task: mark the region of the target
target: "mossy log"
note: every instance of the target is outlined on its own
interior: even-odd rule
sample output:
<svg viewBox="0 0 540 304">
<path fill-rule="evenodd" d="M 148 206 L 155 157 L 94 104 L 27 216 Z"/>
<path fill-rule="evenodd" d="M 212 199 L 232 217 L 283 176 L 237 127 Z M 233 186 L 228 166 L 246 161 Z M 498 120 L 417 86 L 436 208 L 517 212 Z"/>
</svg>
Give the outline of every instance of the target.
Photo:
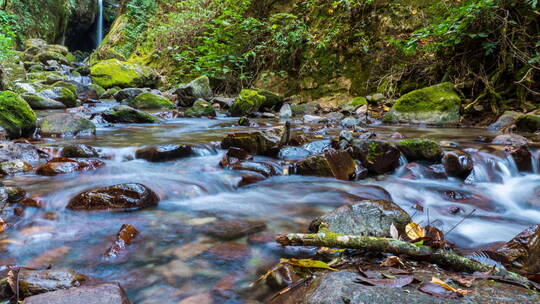
<svg viewBox="0 0 540 304">
<path fill-rule="evenodd" d="M 484 264 L 462 256 L 450 250 L 436 249 L 427 246 L 410 243 L 394 239 L 365 236 L 347 235 L 339 234 L 331 232 L 320 232 L 313 234 L 304 234 L 296 233 L 283 235 L 279 235 L 275 240 L 280 244 L 286 246 L 309 246 L 366 250 L 376 252 L 386 252 L 398 255 L 407 255 L 413 258 L 425 260 L 427 259 L 436 264 L 456 271 L 473 273 L 474 272 L 489 272 L 491 275 L 499 277 L 503 280 L 518 284 L 531 289 L 535 288 L 534 284 L 524 277 L 518 274 L 496 267 Z"/>
</svg>

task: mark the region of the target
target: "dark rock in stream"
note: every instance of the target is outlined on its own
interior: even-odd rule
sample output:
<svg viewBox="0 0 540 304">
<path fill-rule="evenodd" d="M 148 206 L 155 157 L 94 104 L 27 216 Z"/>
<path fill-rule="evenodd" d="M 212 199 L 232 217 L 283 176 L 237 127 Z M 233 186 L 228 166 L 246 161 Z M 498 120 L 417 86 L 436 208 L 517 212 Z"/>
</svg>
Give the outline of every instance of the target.
<svg viewBox="0 0 540 304">
<path fill-rule="evenodd" d="M 39 166 L 36 170 L 36 174 L 40 175 L 51 176 L 62 174 L 72 173 L 78 171 L 85 171 L 99 168 L 104 166 L 105 164 L 103 161 L 94 159 L 81 159 L 59 158 L 55 158 L 45 164 Z"/>
<path fill-rule="evenodd" d="M 504 135 L 499 135 L 495 137 L 492 141 L 493 144 L 505 145 L 518 146 L 527 145 L 530 141 L 524 137 L 517 134 L 502 134 Z"/>
<path fill-rule="evenodd" d="M 131 244 L 133 240 L 139 233 L 137 229 L 133 226 L 128 224 L 121 225 L 121 227 L 112 246 L 108 249 L 104 255 L 104 257 L 109 258 L 114 258 L 120 255 L 124 251 L 126 250 L 127 246 Z"/>
<path fill-rule="evenodd" d="M 70 269 L 59 269 L 37 270 L 32 270 L 21 268 L 18 273 L 18 278 L 19 292 L 23 297 L 27 297 L 38 294 L 57 290 L 80 286 L 87 278 L 84 276 L 77 273 Z"/>
<path fill-rule="evenodd" d="M 439 145 L 439 144 L 432 140 L 428 139 L 412 139 L 410 140 L 405 140 L 399 141 L 396 145 L 399 150 L 404 154 L 408 161 L 427 160 L 425 161 L 440 162 L 442 154 L 442 150 Z"/>
<path fill-rule="evenodd" d="M 25 299 L 23 304 L 131 304 L 124 291 L 118 283 L 106 283 L 94 286 L 86 286 L 55 291 L 33 296 Z"/>
<path fill-rule="evenodd" d="M 159 201 L 159 196 L 150 189 L 142 184 L 132 183 L 128 183 L 126 184 L 120 184 L 108 187 L 99 188 L 86 191 L 79 194 L 69 201 L 67 208 L 73 210 L 79 211 L 108 210 L 122 211 L 135 210 L 156 206 Z"/>
<path fill-rule="evenodd" d="M 295 172 L 300 175 L 312 176 L 331 177 L 343 180 L 349 180 L 354 173 L 356 168 L 355 163 L 349 152 L 345 151 L 328 151 L 322 154 L 312 156 L 302 161 L 298 162 L 295 166 Z"/>
<path fill-rule="evenodd" d="M 330 231 L 347 235 L 357 235 L 383 237 L 391 237 L 390 232 L 390 228 L 393 223 L 400 233 L 404 234 L 406 225 L 411 222 L 411 217 L 395 203 L 389 201 L 379 200 L 364 200 L 349 205 L 345 205 L 338 208 L 331 212 L 321 216 L 312 221 L 309 230 L 314 233 L 318 232 L 321 224 L 325 223 Z"/>
<path fill-rule="evenodd" d="M 374 140 L 353 140 L 352 145 L 352 157 L 361 161 L 363 166 L 367 168 L 371 173 L 382 174 L 390 172 L 396 169 L 400 163 L 399 161 L 401 153 L 393 144 L 387 142 Z"/>
<path fill-rule="evenodd" d="M 532 155 L 527 146 L 525 144 L 520 146 L 509 146 L 505 148 L 506 153 L 507 153 L 511 156 L 515 163 L 518 171 L 523 172 L 532 172 L 533 170 Z"/>
<path fill-rule="evenodd" d="M 96 128 L 93 122 L 76 114 L 60 113 L 47 116 L 39 122 L 40 134 L 43 136 L 66 136 L 87 135 L 91 135 L 95 134 L 95 130 Z"/>
<path fill-rule="evenodd" d="M 453 150 L 444 152 L 443 159 L 443 164 L 446 172 L 448 176 L 456 177 L 463 179 L 467 177 L 472 171 L 474 167 L 474 163 L 472 157 L 468 153 L 458 150 Z"/>
<path fill-rule="evenodd" d="M 278 154 L 278 158 L 284 160 L 300 160 L 306 158 L 311 155 L 311 152 L 301 147 L 285 147 L 280 150 Z"/>
<path fill-rule="evenodd" d="M 83 144 L 72 144 L 74 145 L 70 145 L 63 147 L 60 154 L 62 157 L 77 158 L 87 158 L 98 157 L 99 155 L 96 149 L 90 146 Z"/>
<path fill-rule="evenodd" d="M 175 89 L 174 93 L 177 97 L 178 101 L 178 105 L 185 107 L 191 107 L 197 99 L 201 99 L 210 100 L 213 94 L 210 84 L 209 78 L 206 76 L 202 76 L 197 78 L 189 83 L 180 85 L 179 87 Z"/>
<path fill-rule="evenodd" d="M 193 146 L 183 144 L 179 145 L 172 145 L 164 145 L 142 148 L 137 150 L 135 154 L 137 159 L 144 159 L 151 162 L 161 162 L 183 158 L 193 156 Z"/>
<path fill-rule="evenodd" d="M 112 123 L 154 123 L 159 121 L 159 119 L 150 114 L 140 110 L 124 105 L 118 105 L 108 111 L 102 113 L 102 116 L 105 121 Z"/>
<path fill-rule="evenodd" d="M 10 175 L 18 173 L 27 172 L 32 170 L 32 166 L 26 162 L 25 162 L 21 160 L 14 160 L 10 161 L 0 162 L 0 174 L 3 175 Z"/>
<path fill-rule="evenodd" d="M 200 228 L 203 232 L 209 235 L 216 237 L 221 240 L 233 240 L 262 231 L 266 229 L 266 223 L 259 221 L 254 221 L 246 220 L 234 219 L 232 220 L 220 220 L 207 224 Z"/>
<path fill-rule="evenodd" d="M 540 273 L 540 225 L 536 225 L 528 228 L 519 234 L 496 251 L 497 253 L 503 255 L 512 266 L 518 271 L 528 273 Z"/>
<path fill-rule="evenodd" d="M 227 137 L 222 140 L 221 145 L 221 149 L 227 149 L 233 147 L 240 148 L 252 154 L 261 154 L 266 155 L 279 153 L 278 152 L 283 134 L 284 128 L 275 128 L 269 130 L 232 133 L 228 134 Z"/>
<path fill-rule="evenodd" d="M 124 101 L 128 102 L 130 101 L 139 95 L 150 90 L 146 89 L 136 88 L 125 88 L 113 94 L 113 98 L 117 101 L 120 102 Z"/>
<path fill-rule="evenodd" d="M 275 164 L 269 161 L 267 162 L 262 161 L 258 162 L 252 161 L 239 161 L 235 163 L 228 166 L 227 167 L 233 170 L 242 171 L 251 171 L 260 174 L 265 177 L 269 177 L 278 175 L 282 174 L 280 168 Z"/>
</svg>

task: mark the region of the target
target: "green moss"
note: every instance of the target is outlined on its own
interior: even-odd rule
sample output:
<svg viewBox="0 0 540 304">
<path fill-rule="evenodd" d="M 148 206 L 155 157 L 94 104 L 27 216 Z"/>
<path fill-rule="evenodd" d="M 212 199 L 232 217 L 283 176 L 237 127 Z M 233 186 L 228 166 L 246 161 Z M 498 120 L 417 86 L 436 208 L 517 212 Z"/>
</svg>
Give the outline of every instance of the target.
<svg viewBox="0 0 540 304">
<path fill-rule="evenodd" d="M 44 64 L 51 60 L 56 61 L 61 64 L 65 64 L 67 65 L 70 63 L 68 59 L 63 55 L 59 53 L 55 52 L 51 52 L 46 51 L 42 52 L 41 52 L 34 57 L 34 60 L 40 62 Z"/>
<path fill-rule="evenodd" d="M 191 108 L 187 109 L 184 113 L 185 116 L 195 117 L 208 116 L 212 117 L 216 116 L 216 113 L 211 103 L 203 100 L 197 100 Z"/>
<path fill-rule="evenodd" d="M 449 111 L 454 110 L 459 107 L 461 100 L 456 92 L 452 83 L 442 83 L 437 85 L 413 91 L 404 95 L 395 102 L 393 109 L 398 112 L 418 112 Z"/>
<path fill-rule="evenodd" d="M 35 130 L 37 117 L 26 101 L 25 101 L 15 93 L 10 91 L 0 92 L 0 126 L 3 127 L 11 138 L 23 137 L 32 135 L 34 130 Z"/>
<path fill-rule="evenodd" d="M 406 140 L 398 141 L 397 146 L 406 157 L 410 161 L 421 160 L 425 160 L 436 161 L 441 160 L 442 150 L 438 143 L 432 140 L 428 139 L 410 139 Z"/>
<path fill-rule="evenodd" d="M 233 116 L 242 116 L 251 114 L 254 112 L 258 111 L 261 106 L 265 103 L 267 97 L 261 96 L 256 90 L 243 89 L 232 105 L 230 111 Z"/>
<path fill-rule="evenodd" d="M 157 85 L 158 79 L 153 69 L 136 64 L 120 61 L 116 59 L 111 59 L 107 60 L 101 61 L 94 65 L 90 69 L 90 74 L 93 81 L 104 88 L 109 88 L 117 86 L 122 88 L 135 87 L 154 87 Z"/>
<path fill-rule="evenodd" d="M 354 107 L 359 107 L 365 105 L 369 104 L 368 103 L 367 99 L 364 97 L 355 97 L 349 102 L 344 105 Z"/>
<path fill-rule="evenodd" d="M 380 149 L 378 143 L 375 141 L 373 141 L 369 143 L 368 148 L 367 160 L 369 163 L 373 163 L 378 157 L 382 155 L 382 149 Z"/>
<path fill-rule="evenodd" d="M 258 94 L 265 97 L 266 99 L 262 105 L 262 107 L 270 109 L 279 109 L 283 103 L 284 98 L 281 96 L 275 93 L 268 90 L 262 89 L 256 88 L 258 89 L 254 89 Z"/>
<path fill-rule="evenodd" d="M 62 87 L 61 90 L 57 99 L 59 101 L 68 107 L 77 107 L 81 105 L 81 102 L 78 100 L 76 95 L 69 89 L 65 87 Z"/>
<path fill-rule="evenodd" d="M 70 82 L 66 81 L 58 81 L 51 86 L 56 87 L 61 87 L 69 89 L 73 94 L 77 94 L 77 89 L 76 85 Z"/>
<path fill-rule="evenodd" d="M 133 108 L 122 105 L 114 107 L 110 113 L 105 114 L 109 119 L 110 121 L 120 123 L 152 123 L 160 121 L 155 117 L 143 111 L 137 110 Z"/>
<path fill-rule="evenodd" d="M 521 115 L 517 118 L 515 123 L 518 130 L 524 132 L 535 132 L 539 130 L 540 130 L 540 115 L 526 114 L 525 115 Z"/>
<path fill-rule="evenodd" d="M 156 95 L 152 93 L 147 92 L 140 94 L 129 102 L 129 106 L 139 109 L 156 109 L 167 108 L 171 109 L 176 106 L 168 99 L 164 97 Z"/>
<path fill-rule="evenodd" d="M 105 93 L 105 89 L 99 85 L 97 84 L 91 84 L 87 86 L 89 87 L 87 88 L 94 90 L 97 94 L 98 97 L 102 96 Z"/>
</svg>

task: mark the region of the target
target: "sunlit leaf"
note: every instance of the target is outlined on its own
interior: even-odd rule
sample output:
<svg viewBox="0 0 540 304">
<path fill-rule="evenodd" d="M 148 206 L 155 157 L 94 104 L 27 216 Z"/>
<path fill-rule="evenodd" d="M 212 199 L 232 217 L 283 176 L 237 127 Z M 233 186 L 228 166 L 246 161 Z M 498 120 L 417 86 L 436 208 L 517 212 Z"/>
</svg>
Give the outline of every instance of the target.
<svg viewBox="0 0 540 304">
<path fill-rule="evenodd" d="M 4 219 L 0 218 L 0 233 L 4 231 L 5 229 L 6 223 L 2 220 Z"/>
<path fill-rule="evenodd" d="M 403 263 L 399 257 L 395 256 L 391 256 L 387 258 L 381 263 L 381 266 L 388 267 L 405 267 L 404 263 Z"/>
<path fill-rule="evenodd" d="M 405 230 L 407 236 L 412 240 L 417 240 L 417 239 L 425 237 L 425 232 L 424 228 L 419 225 L 419 224 L 412 222 L 408 224 L 407 223 Z"/>
<path fill-rule="evenodd" d="M 297 259 L 293 258 L 289 259 L 282 258 L 280 261 L 281 264 L 288 264 L 294 266 L 305 268 L 316 268 L 323 269 L 336 270 L 328 265 L 328 264 L 322 261 L 315 260 L 309 259 Z"/>
<path fill-rule="evenodd" d="M 390 234 L 393 239 L 399 240 L 399 233 L 397 229 L 394 224 L 393 222 L 390 227 Z"/>
</svg>

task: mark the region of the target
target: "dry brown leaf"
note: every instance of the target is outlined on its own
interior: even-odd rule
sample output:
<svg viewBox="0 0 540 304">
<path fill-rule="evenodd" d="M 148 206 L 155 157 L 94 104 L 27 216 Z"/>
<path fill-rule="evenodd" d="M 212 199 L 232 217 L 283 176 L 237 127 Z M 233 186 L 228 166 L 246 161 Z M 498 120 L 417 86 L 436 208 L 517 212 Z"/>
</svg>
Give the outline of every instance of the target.
<svg viewBox="0 0 540 304">
<path fill-rule="evenodd" d="M 425 237 L 425 231 L 423 227 L 416 223 L 412 222 L 408 224 L 407 223 L 405 230 L 406 233 L 409 238 L 410 239 L 414 241 L 415 240 Z"/>
<path fill-rule="evenodd" d="M 5 229 L 6 224 L 2 218 L 0 218 L 0 233 L 6 230 Z"/>
<path fill-rule="evenodd" d="M 405 267 L 404 263 L 403 263 L 399 257 L 395 256 L 391 256 L 387 258 L 381 263 L 381 266 L 388 267 Z"/>
</svg>

